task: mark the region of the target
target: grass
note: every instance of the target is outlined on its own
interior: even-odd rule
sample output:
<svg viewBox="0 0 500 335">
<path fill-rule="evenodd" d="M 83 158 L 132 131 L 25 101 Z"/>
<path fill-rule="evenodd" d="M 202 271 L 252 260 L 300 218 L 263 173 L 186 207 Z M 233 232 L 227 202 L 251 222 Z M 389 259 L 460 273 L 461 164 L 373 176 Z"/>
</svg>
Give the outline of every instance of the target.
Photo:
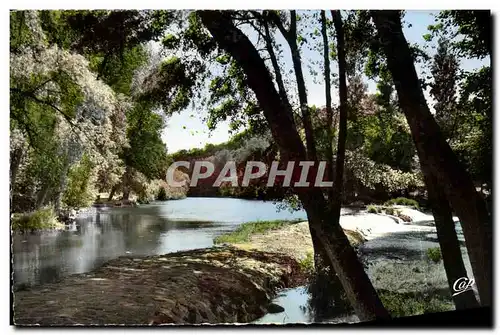
<svg viewBox="0 0 500 335">
<path fill-rule="evenodd" d="M 273 221 L 261 221 L 249 222 L 241 224 L 236 230 L 230 233 L 218 236 L 214 239 L 214 243 L 218 244 L 225 243 L 235 243 L 248 242 L 251 235 L 260 234 L 270 230 L 278 229 L 285 226 L 303 221 L 304 220 L 293 220 L 289 221 L 285 220 L 275 220 Z"/>
<path fill-rule="evenodd" d="M 11 224 L 11 229 L 14 231 L 21 231 L 25 232 L 30 231 L 50 229 L 54 229 L 64 227 L 64 225 L 57 220 L 57 217 L 52 207 L 45 207 L 31 213 L 23 214 L 18 214 L 16 213 L 12 215 Z"/>
<path fill-rule="evenodd" d="M 381 261 L 375 262 L 367 269 L 367 273 L 373 284 L 376 289 L 403 292 L 414 292 L 431 289 L 436 290 L 440 289 L 449 290 L 445 269 L 442 263 L 435 263 L 425 259 L 417 259 L 419 260 L 407 261 L 403 263 L 395 261 Z"/>
<path fill-rule="evenodd" d="M 429 260 L 433 261 L 434 263 L 438 263 L 441 261 L 442 257 L 439 246 L 434 248 L 431 248 L 427 249 L 426 254 Z"/>
<path fill-rule="evenodd" d="M 416 200 L 410 199 L 404 197 L 400 197 L 398 198 L 392 199 L 385 202 L 384 205 L 385 206 L 400 205 L 413 207 L 415 209 L 419 209 L 419 204 Z"/>
<path fill-rule="evenodd" d="M 437 295 L 429 295 L 419 292 L 402 293 L 380 290 L 379 292 L 379 296 L 382 302 L 393 318 L 394 317 L 402 317 L 415 315 L 419 315 L 427 313 L 432 313 L 449 311 L 455 309 L 451 301 Z"/>
</svg>

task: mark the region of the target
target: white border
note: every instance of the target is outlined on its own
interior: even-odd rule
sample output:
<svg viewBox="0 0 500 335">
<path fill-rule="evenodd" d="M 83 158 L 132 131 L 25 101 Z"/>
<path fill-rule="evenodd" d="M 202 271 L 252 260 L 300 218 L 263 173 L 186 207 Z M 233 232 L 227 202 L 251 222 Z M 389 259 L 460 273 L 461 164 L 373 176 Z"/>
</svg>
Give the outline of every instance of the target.
<svg viewBox="0 0 500 335">
<path fill-rule="evenodd" d="M 8 192 L 9 178 L 9 147 L 8 126 L 9 122 L 8 111 L 9 98 L 8 91 L 8 78 L 9 18 L 8 9 L 28 9 L 43 8 L 48 9 L 115 8 L 126 9 L 139 8 L 158 9 L 167 7 L 173 9 L 191 9 L 195 8 L 218 9 L 280 8 L 311 9 L 327 8 L 334 6 L 340 9 L 364 9 L 368 8 L 387 9 L 399 9 L 404 8 L 408 10 L 453 9 L 491 9 L 496 12 L 492 6 L 498 6 L 498 2 L 483 1 L 457 0 L 452 1 L 432 0 L 408 1 L 404 3 L 400 1 L 385 1 L 352 0 L 345 2 L 327 2 L 316 0 L 303 1 L 291 0 L 272 1 L 266 0 L 255 0 L 251 2 L 239 2 L 224 0 L 199 1 L 187 0 L 180 2 L 144 0 L 140 1 L 110 1 L 96 0 L 78 1 L 58 0 L 46 0 L 42 2 L 30 0 L 18 0 L 14 1 L 2 2 L 3 9 L 0 13 L 1 41 L 2 52 L 0 54 L 5 75 L 1 83 L 2 108 L 0 112 L 2 130 L 0 132 L 0 153 L 2 157 L 0 168 L 0 194 L 1 218 L 2 232 L 0 236 L 4 241 L 1 245 L 4 249 L 1 260 L 1 268 L 4 269 L 1 290 L 3 304 L 1 312 L 3 330 L 9 333 L 14 331 L 13 327 L 8 327 L 10 316 L 10 283 L 6 272 L 10 272 L 10 256 L 7 250 L 10 244 Z M 495 138 L 495 158 L 498 157 L 500 147 L 496 145 L 499 137 L 498 134 Z M 495 37 L 495 44 L 498 44 L 498 22 L 496 22 Z M 495 196 L 495 208 L 500 208 L 500 198 Z M 63 329 L 44 329 L 48 333 L 56 333 Z M 500 117 L 496 116 L 495 121 L 495 128 L 499 129 Z M 162 331 L 173 332 L 181 331 L 181 329 L 170 328 Z M 209 332 L 218 333 L 221 329 L 203 329 Z M 247 329 L 247 331 L 258 332 L 264 331 L 264 329 Z M 495 311 L 496 321 L 500 313 L 497 305 Z M 495 101 L 499 102 L 497 91 L 495 91 Z M 497 225 L 495 232 L 496 238 L 500 229 Z M 145 329 L 135 330 L 144 333 L 149 331 Z M 495 82 L 498 82 L 498 71 L 496 71 Z M 131 329 L 123 329 L 118 331 L 127 332 Z M 456 329 L 447 332 L 457 333 Z M 498 252 L 494 257 L 498 261 Z M 496 54 L 495 61 L 498 57 L 498 48 Z M 498 287 L 493 291 L 498 294 Z M 376 331 L 382 334 L 385 330 Z M 102 332 L 103 328 L 95 331 Z M 191 329 L 188 331 L 195 331 L 198 329 Z M 69 331 L 77 331 L 76 328 Z M 297 329 L 295 331 L 305 331 Z M 313 329 L 317 331 L 321 329 Z"/>
</svg>

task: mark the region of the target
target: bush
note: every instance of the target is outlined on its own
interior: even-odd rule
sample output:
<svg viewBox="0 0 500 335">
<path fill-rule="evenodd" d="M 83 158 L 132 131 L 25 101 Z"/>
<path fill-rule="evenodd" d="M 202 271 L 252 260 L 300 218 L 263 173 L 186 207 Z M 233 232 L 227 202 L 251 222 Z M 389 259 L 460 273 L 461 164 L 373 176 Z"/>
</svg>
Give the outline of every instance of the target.
<svg viewBox="0 0 500 335">
<path fill-rule="evenodd" d="M 160 201 L 164 201 L 168 200 L 167 193 L 165 187 L 161 187 L 157 195 L 156 199 Z"/>
<path fill-rule="evenodd" d="M 415 200 L 402 197 L 400 197 L 398 198 L 392 199 L 385 202 L 384 205 L 387 206 L 397 205 L 408 206 L 417 209 L 419 209 L 419 205 L 417 201 Z"/>
<path fill-rule="evenodd" d="M 306 273 L 308 273 L 310 274 L 314 272 L 314 260 L 313 253 L 311 252 L 307 252 L 306 257 L 303 259 L 299 260 L 298 264 L 299 264 L 300 269 Z"/>
<path fill-rule="evenodd" d="M 380 213 L 380 209 L 377 206 L 373 205 L 368 205 L 367 208 L 368 213 L 376 213 L 374 214 Z"/>
<path fill-rule="evenodd" d="M 13 214 L 11 221 L 11 229 L 14 231 L 22 231 L 22 232 L 38 230 L 59 228 L 64 226 L 58 220 L 53 208 L 51 207 L 47 207 L 34 211 L 36 212 L 25 214 Z"/>
<path fill-rule="evenodd" d="M 431 248 L 427 249 L 426 254 L 427 252 L 427 257 L 432 261 L 436 263 L 438 263 L 441 261 L 442 257 L 439 246 L 434 248 Z"/>
<path fill-rule="evenodd" d="M 389 215 L 394 215 L 395 213 L 395 209 L 391 207 L 387 207 L 386 209 L 385 207 L 385 213 Z"/>
</svg>

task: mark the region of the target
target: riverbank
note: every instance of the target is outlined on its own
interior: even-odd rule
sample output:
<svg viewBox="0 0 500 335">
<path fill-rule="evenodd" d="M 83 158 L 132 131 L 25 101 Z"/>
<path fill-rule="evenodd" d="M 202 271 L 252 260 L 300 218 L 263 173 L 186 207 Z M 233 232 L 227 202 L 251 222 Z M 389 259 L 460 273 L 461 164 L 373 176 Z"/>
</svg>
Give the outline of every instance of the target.
<svg viewBox="0 0 500 335">
<path fill-rule="evenodd" d="M 314 253 L 308 222 L 300 220 L 288 221 L 279 220 L 277 221 L 271 221 L 251 222 L 242 224 L 236 231 L 219 237 L 215 239 L 214 243 L 226 243 L 238 248 L 245 250 L 256 250 L 282 254 L 293 258 L 299 262 L 303 262 L 309 260 Z M 363 235 L 354 229 L 343 229 L 352 246 L 357 247 L 362 244 L 366 240 Z"/>
<path fill-rule="evenodd" d="M 70 276 L 57 283 L 48 284 L 20 291 L 14 293 L 14 321 L 16 325 L 109 325 L 113 324 L 140 325 L 154 324 L 247 323 L 260 317 L 276 306 L 270 305 L 271 299 L 278 289 L 304 284 L 306 277 L 295 260 L 287 256 L 257 251 L 246 251 L 226 246 L 217 248 L 201 249 L 158 256 L 140 257 L 122 257 L 108 262 L 96 270 L 89 273 Z"/>
<path fill-rule="evenodd" d="M 367 213 L 366 211 L 354 211 L 341 217 L 341 224 L 351 244 L 358 249 L 358 254 L 372 283 L 379 293 L 384 304 L 393 317 L 410 316 L 433 312 L 448 311 L 454 309 L 442 260 L 434 261 L 428 258 L 428 249 L 439 249 L 435 228 L 430 223 L 433 217 L 414 209 L 401 207 L 397 207 L 412 219 L 411 223 L 400 223 L 388 215 Z M 310 270 L 314 266 L 312 257 L 313 249 L 307 220 L 299 223 L 293 222 L 248 235 L 244 240 L 239 240 L 237 231 L 218 238 L 218 240 L 245 250 L 273 252 L 291 257 L 299 262 L 303 268 Z M 463 257 L 469 270 L 470 266 L 465 248 L 463 247 Z"/>
</svg>

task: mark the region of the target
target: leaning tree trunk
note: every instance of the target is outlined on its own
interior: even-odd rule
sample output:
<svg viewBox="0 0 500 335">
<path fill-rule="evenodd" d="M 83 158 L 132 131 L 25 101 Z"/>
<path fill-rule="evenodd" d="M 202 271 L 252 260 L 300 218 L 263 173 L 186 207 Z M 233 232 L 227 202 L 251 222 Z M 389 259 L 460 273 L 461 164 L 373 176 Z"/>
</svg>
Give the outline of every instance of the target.
<svg viewBox="0 0 500 335">
<path fill-rule="evenodd" d="M 109 194 L 108 198 L 108 202 L 112 201 L 114 196 L 116 192 L 118 187 L 117 185 L 113 185 Z"/>
<path fill-rule="evenodd" d="M 392 75 L 397 90 L 400 105 L 408 121 L 421 163 L 427 166 L 431 174 L 436 178 L 437 186 L 444 193 L 460 219 L 463 230 L 476 284 L 480 295 L 481 304 L 485 306 L 491 305 L 492 253 L 491 219 L 488 213 L 485 201 L 476 191 L 471 178 L 446 141 L 428 107 L 416 72 L 411 52 L 402 30 L 399 11 L 371 11 L 372 17 L 378 31 L 387 60 L 388 67 Z"/>
<path fill-rule="evenodd" d="M 264 112 L 265 117 L 269 123 L 273 137 L 278 145 L 283 159 L 291 161 L 301 161 L 306 159 L 306 153 L 298 133 L 292 114 L 281 100 L 263 60 L 249 39 L 234 25 L 228 12 L 212 11 L 199 11 L 198 14 L 218 45 L 231 55 L 243 69 L 247 76 L 247 83 L 254 92 Z M 389 314 L 383 305 L 357 257 L 344 232 L 338 223 L 331 220 L 331 212 L 320 189 L 312 187 L 294 190 L 298 195 L 307 213 L 312 230 L 320 241 L 327 255 L 327 261 L 337 274 L 351 304 L 360 320 L 364 321 L 379 318 L 389 318 Z"/>
<path fill-rule="evenodd" d="M 467 277 L 467 272 L 464 264 L 459 241 L 456 233 L 455 226 L 449 204 L 445 196 L 439 188 L 434 177 L 427 173 L 425 180 L 428 192 L 428 199 L 432 209 L 442 256 L 450 292 L 454 294 L 453 286 L 456 279 L 464 277 Z M 471 308 L 480 307 L 472 290 L 459 294 L 452 297 L 457 310 Z"/>
<path fill-rule="evenodd" d="M 322 246 L 320 241 L 315 235 L 314 231 L 309 226 L 313 246 L 314 254 L 315 275 L 309 286 L 309 291 L 312 297 L 310 304 L 316 316 L 320 318 L 330 311 L 332 306 L 332 302 L 335 302 L 335 306 L 342 307 L 343 301 L 342 297 L 343 290 L 333 270 L 326 263 L 327 256 Z M 295 51 L 294 66 L 299 94 L 299 101 L 302 106 L 307 106 L 307 96 L 306 89 L 301 67 L 300 58 L 296 44 L 296 36 L 295 28 L 291 28 L 290 31 L 286 31 L 280 21 L 276 21 L 280 28 L 281 32 L 285 38 L 289 38 L 290 49 Z M 270 15 L 266 12 L 262 23 L 264 27 L 265 33 L 266 48 L 269 54 L 272 66 L 274 71 L 280 97 L 285 106 L 293 113 L 284 85 L 281 73 L 273 47 L 272 40 L 267 21 L 264 19 Z M 312 125 L 308 109 L 302 111 L 306 135 L 306 139 L 308 146 L 309 159 L 316 160 L 316 153 Z M 333 167 L 333 152 L 330 156 L 329 167 Z M 327 102 L 330 95 L 330 101 L 329 105 L 331 111 L 331 97 L 328 85 Z M 329 63 L 329 58 L 328 51 L 326 51 L 326 59 Z M 331 179 L 331 173 L 327 176 Z M 327 68 L 329 74 L 329 64 Z"/>
</svg>

